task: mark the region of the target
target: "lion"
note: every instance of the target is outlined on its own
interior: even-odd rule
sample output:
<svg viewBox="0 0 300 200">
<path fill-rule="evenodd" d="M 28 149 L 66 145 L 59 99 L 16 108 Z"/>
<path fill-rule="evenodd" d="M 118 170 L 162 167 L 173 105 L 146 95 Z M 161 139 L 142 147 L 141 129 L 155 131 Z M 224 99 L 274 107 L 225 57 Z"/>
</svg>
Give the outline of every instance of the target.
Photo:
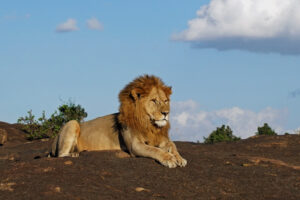
<svg viewBox="0 0 300 200">
<path fill-rule="evenodd" d="M 52 146 L 52 156 L 63 157 L 70 156 L 75 157 L 79 156 L 79 152 L 86 151 L 111 150 L 120 150 L 127 151 L 131 156 L 146 157 L 154 159 L 163 165 L 170 168 L 183 167 L 187 165 L 187 161 L 178 153 L 176 146 L 169 138 L 168 132 L 170 128 L 169 116 L 170 108 L 170 96 L 172 93 L 172 88 L 165 85 L 161 79 L 155 76 L 145 75 L 138 77 L 128 84 L 120 91 L 119 96 L 120 105 L 119 109 L 119 113 L 112 114 L 81 123 L 74 120 L 69 121 L 61 128 L 60 132 L 56 137 Z"/>
</svg>

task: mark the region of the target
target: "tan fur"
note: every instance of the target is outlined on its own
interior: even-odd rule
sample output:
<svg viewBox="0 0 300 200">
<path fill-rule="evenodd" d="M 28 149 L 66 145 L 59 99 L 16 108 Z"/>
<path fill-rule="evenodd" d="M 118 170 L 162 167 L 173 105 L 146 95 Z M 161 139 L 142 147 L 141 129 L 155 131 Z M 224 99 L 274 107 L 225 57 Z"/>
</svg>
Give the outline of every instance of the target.
<svg viewBox="0 0 300 200">
<path fill-rule="evenodd" d="M 119 113 L 109 115 L 79 124 L 79 123 L 73 120 L 67 123 L 61 130 L 59 134 L 56 138 L 52 146 L 52 155 L 60 157 L 69 156 L 78 156 L 78 153 L 85 150 L 89 151 L 102 150 L 123 150 L 127 151 L 133 156 L 139 156 L 152 158 L 164 165 L 171 168 L 178 166 L 184 167 L 188 162 L 180 156 L 174 143 L 169 138 L 168 133 L 170 126 L 169 119 L 171 87 L 166 86 L 160 79 L 154 76 L 145 75 L 137 78 L 131 82 L 120 92 L 119 97 L 120 104 Z"/>
</svg>

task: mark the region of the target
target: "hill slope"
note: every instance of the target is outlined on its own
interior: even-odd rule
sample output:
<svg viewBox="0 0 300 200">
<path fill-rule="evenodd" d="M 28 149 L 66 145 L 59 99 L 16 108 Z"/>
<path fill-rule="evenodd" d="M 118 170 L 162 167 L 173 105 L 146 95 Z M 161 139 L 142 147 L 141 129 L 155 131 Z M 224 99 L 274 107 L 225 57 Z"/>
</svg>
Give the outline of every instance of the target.
<svg viewBox="0 0 300 200">
<path fill-rule="evenodd" d="M 9 135 L 14 136 L 6 144 L 0 147 L 0 199 L 257 199 L 300 199 L 300 136 L 295 135 L 260 137 L 256 137 L 232 143 L 223 143 L 212 145 L 208 145 L 185 142 L 176 142 L 178 149 L 184 158 L 188 159 L 188 165 L 184 168 L 169 169 L 160 165 L 153 160 L 145 158 L 131 158 L 125 153 L 116 151 L 96 152 L 82 152 L 79 158 L 46 158 L 51 145 L 51 140 L 43 140 L 30 142 L 25 140 L 18 130 L 16 126 L 5 123 L 0 123 L 0 128 L 6 129 Z"/>
</svg>

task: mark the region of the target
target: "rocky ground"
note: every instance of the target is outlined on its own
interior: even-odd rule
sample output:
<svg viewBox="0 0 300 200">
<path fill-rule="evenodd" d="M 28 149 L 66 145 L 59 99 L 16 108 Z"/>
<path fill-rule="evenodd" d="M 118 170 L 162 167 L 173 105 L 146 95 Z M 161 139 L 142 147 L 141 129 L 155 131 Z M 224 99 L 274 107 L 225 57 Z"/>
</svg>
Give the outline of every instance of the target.
<svg viewBox="0 0 300 200">
<path fill-rule="evenodd" d="M 7 140 L 0 148 L 0 199 L 140 199 L 267 199 L 300 199 L 300 136 L 296 135 L 255 137 L 231 143 L 221 143 L 213 145 L 208 145 L 186 142 L 175 142 L 182 156 L 188 160 L 188 165 L 184 168 L 167 169 L 151 159 L 143 158 L 131 158 L 125 153 L 117 151 L 93 152 L 82 152 L 79 158 L 48 158 L 47 155 L 51 145 L 51 140 L 27 141 L 24 137 L 24 133 L 20 131 L 18 126 L 0 122 L 0 132 L 6 132 Z"/>
</svg>

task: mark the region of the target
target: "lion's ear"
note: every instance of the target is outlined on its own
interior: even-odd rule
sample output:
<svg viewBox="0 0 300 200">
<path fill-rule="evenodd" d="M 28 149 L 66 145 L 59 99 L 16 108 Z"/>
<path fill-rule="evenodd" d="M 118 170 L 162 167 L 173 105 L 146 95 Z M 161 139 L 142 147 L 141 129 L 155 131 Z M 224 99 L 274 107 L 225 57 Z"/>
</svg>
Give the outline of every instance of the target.
<svg viewBox="0 0 300 200">
<path fill-rule="evenodd" d="M 167 96 L 170 96 L 172 93 L 172 87 L 170 86 L 169 88 L 168 86 L 164 88 L 164 91 Z"/>
<path fill-rule="evenodd" d="M 131 91 L 130 95 L 133 100 L 135 101 L 140 98 L 140 94 L 141 95 L 139 91 L 135 89 L 131 90 Z"/>
</svg>

